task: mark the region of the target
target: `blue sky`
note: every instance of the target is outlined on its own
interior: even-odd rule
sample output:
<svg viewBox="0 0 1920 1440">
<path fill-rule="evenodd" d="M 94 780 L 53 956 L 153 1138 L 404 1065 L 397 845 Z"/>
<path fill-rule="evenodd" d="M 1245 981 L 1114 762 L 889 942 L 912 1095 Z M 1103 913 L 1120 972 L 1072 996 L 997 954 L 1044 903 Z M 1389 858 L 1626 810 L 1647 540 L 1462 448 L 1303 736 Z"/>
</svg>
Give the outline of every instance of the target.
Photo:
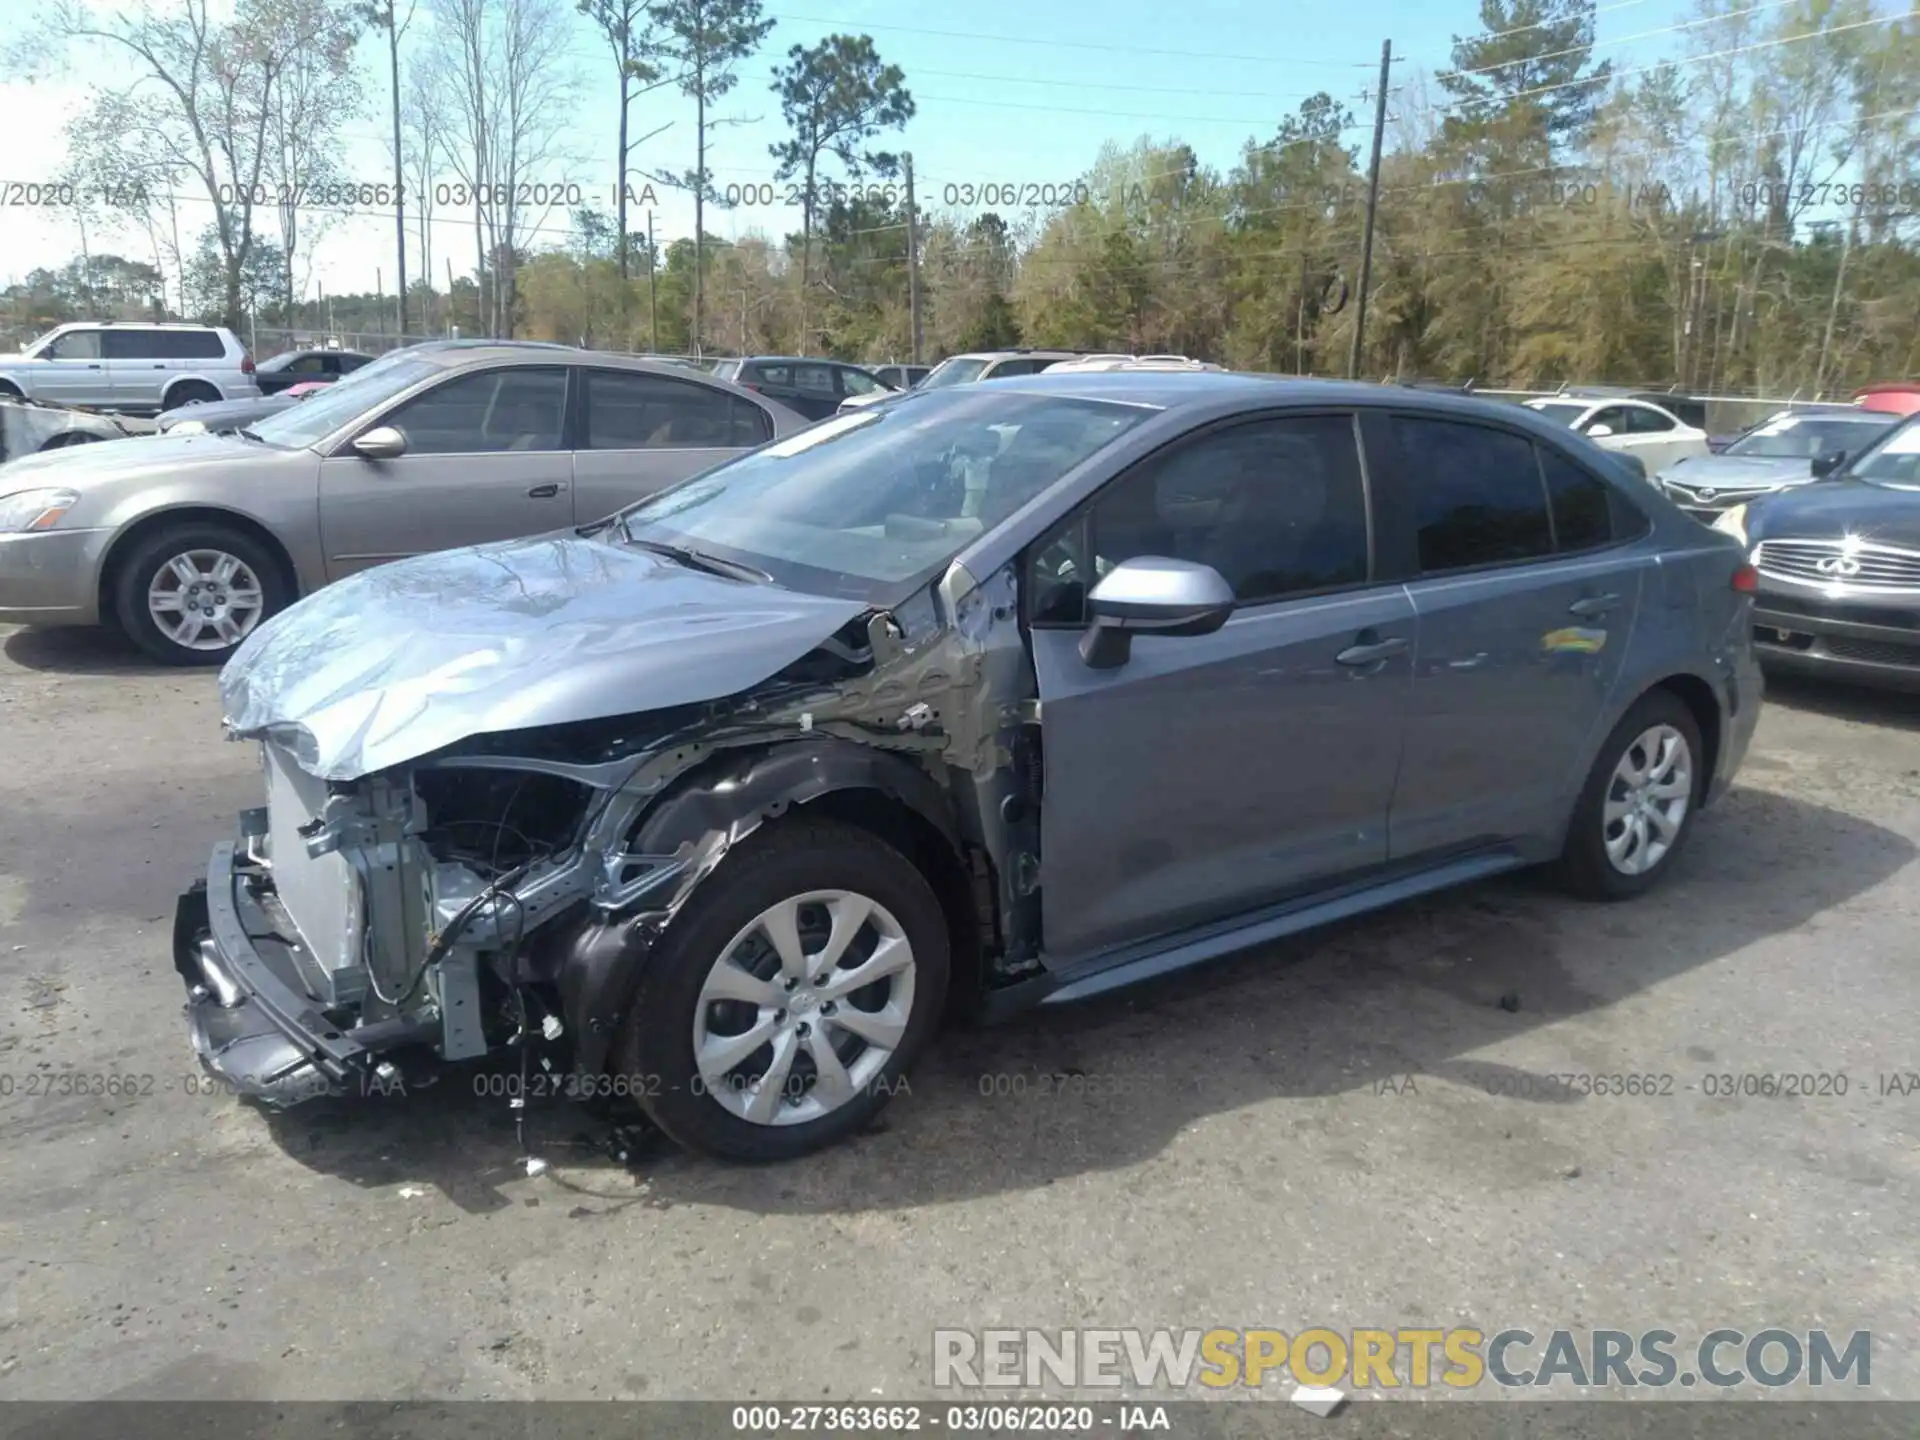
<svg viewBox="0 0 1920 1440">
<path fill-rule="evenodd" d="M 965 7 L 909 5 L 899 0 L 771 0 L 765 13 L 779 22 L 763 49 L 745 64 L 722 113 L 750 122 L 717 130 L 709 154 L 717 185 L 771 181 L 774 165 L 766 147 L 783 133 L 769 73 L 788 48 L 839 31 L 871 34 L 883 59 L 903 67 L 919 113 L 895 146 L 913 151 L 922 205 L 939 208 L 951 184 L 1069 182 L 1084 172 L 1106 140 L 1183 139 L 1211 165 L 1231 165 L 1247 138 L 1263 138 L 1310 93 L 1325 88 L 1365 122 L 1382 39 L 1394 41 L 1396 82 L 1446 66 L 1453 34 L 1478 31 L 1477 5 L 1464 0 L 1422 4 L 1401 0 L 1317 0 L 1312 5 L 1250 4 L 1228 0 L 976 1 Z M 56 172 L 62 152 L 53 116 L 69 114 L 107 72 L 95 56 L 53 81 L 0 89 L 0 126 L 10 137 L 3 178 L 38 180 Z M 582 19 L 573 51 L 581 89 L 566 159 L 544 179 L 576 185 L 606 206 L 612 183 L 613 88 L 610 57 Z M 392 220 L 368 216 L 337 220 L 317 242 L 306 288 L 339 293 L 392 285 Z M 1631 38 L 1685 19 L 1681 0 L 1600 0 L 1599 53 L 1627 66 L 1673 52 L 1683 35 Z M 59 264 L 79 253 L 76 229 L 65 215 L 16 209 L 0 217 L 0 277 L 16 279 L 35 266 Z M 635 134 L 672 124 L 644 148 L 638 163 L 682 171 L 693 164 L 691 102 L 662 90 L 635 104 Z M 346 170 L 357 179 L 390 179 L 380 107 L 387 103 L 386 71 L 369 45 L 364 56 L 371 112 L 348 127 Z M 708 229 L 730 236 L 798 228 L 798 212 L 778 203 L 709 213 Z M 444 285 L 444 255 L 470 267 L 469 227 L 452 215 L 435 230 L 436 276 Z M 691 232 L 691 201 L 664 189 L 654 219 L 663 239 Z M 129 237 L 93 236 L 92 248 L 142 253 Z M 546 241 L 562 239 L 568 218 L 560 210 L 543 219 Z"/>
</svg>

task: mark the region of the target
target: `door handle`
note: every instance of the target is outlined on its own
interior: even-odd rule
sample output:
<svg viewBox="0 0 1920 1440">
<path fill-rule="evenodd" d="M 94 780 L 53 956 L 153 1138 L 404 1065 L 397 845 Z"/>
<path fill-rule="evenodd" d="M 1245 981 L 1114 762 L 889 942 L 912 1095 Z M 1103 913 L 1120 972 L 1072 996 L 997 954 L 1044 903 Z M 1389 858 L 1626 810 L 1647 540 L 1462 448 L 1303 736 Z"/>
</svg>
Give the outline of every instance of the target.
<svg viewBox="0 0 1920 1440">
<path fill-rule="evenodd" d="M 1339 652 L 1335 658 L 1339 664 L 1356 667 L 1370 665 L 1404 652 L 1408 647 L 1408 641 L 1401 636 L 1377 641 L 1361 641 Z"/>
<path fill-rule="evenodd" d="M 1604 616 L 1619 605 L 1622 597 L 1617 594 L 1607 594 L 1580 599 L 1569 605 L 1569 612 L 1577 617 L 1594 618 Z"/>
<path fill-rule="evenodd" d="M 557 481 L 534 486 L 527 492 L 530 498 L 553 498 L 559 494 L 561 487 Z"/>
</svg>

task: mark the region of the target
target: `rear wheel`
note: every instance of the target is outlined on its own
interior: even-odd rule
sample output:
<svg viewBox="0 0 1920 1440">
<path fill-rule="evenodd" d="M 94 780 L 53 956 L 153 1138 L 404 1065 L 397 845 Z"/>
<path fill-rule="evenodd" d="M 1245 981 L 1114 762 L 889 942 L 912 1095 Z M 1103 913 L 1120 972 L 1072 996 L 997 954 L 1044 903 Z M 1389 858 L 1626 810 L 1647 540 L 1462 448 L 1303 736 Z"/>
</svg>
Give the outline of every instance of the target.
<svg viewBox="0 0 1920 1440">
<path fill-rule="evenodd" d="M 276 558 L 255 538 L 233 528 L 216 524 L 186 524 L 165 528 L 141 540 L 117 571 L 113 609 L 123 631 L 152 658 L 169 665 L 213 665 L 223 663 L 260 622 L 292 601 L 292 588 Z"/>
<path fill-rule="evenodd" d="M 186 381 L 175 385 L 167 391 L 163 408 L 168 409 L 197 404 L 219 402 L 223 397 L 213 385 L 200 381 Z"/>
<path fill-rule="evenodd" d="M 666 1134 L 690 1148 L 727 1158 L 757 1162 L 793 1158 L 835 1143 L 866 1125 L 892 1097 L 907 1070 L 932 1038 L 944 1005 L 950 968 L 946 917 L 928 881 L 907 858 L 866 831 L 836 822 L 795 819 L 773 822 L 745 842 L 696 892 L 649 958 L 621 1046 L 622 1064 L 649 1115 Z"/>
<path fill-rule="evenodd" d="M 1669 868 L 1691 831 L 1696 810 L 1708 782 L 1702 767 L 1704 751 L 1697 723 L 1688 707 L 1670 691 L 1656 690 L 1642 697 L 1625 715 L 1603 744 L 1574 810 L 1559 867 L 1561 879 L 1574 892 L 1594 899 L 1625 899 L 1650 889 Z"/>
</svg>

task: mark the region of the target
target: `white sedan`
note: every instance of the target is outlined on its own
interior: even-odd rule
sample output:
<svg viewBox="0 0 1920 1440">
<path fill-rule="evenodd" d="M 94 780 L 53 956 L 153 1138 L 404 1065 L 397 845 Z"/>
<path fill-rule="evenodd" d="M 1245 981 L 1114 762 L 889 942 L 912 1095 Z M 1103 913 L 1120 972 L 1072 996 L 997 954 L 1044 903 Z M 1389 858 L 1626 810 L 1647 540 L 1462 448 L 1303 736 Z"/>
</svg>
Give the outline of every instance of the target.
<svg viewBox="0 0 1920 1440">
<path fill-rule="evenodd" d="M 1526 401 L 1528 407 L 1589 437 L 1605 448 L 1637 456 L 1649 477 L 1686 458 L 1707 456 L 1710 452 L 1705 431 L 1687 425 L 1662 407 L 1639 400 L 1597 399 L 1557 396 Z"/>
</svg>

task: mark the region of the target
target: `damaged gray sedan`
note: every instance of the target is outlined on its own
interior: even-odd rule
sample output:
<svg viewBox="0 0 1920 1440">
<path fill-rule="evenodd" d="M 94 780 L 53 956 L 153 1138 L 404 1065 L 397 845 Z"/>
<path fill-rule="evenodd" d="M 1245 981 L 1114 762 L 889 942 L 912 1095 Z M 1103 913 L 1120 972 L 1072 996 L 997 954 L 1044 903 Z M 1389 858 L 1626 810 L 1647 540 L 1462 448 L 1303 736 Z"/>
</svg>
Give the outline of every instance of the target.
<svg viewBox="0 0 1920 1440">
<path fill-rule="evenodd" d="M 535 1055 L 578 1096 L 631 1099 L 678 1142 L 729 1158 L 794 1157 L 845 1136 L 873 1117 L 947 1015 L 1072 1000 L 1452 884 L 1550 861 L 1579 893 L 1618 899 L 1656 883 L 1743 758 L 1762 695 L 1750 644 L 1752 575 L 1737 541 L 1702 529 L 1579 438 L 1513 407 L 1403 390 L 1213 374 L 1039 376 L 921 393 L 831 420 L 689 479 L 595 526 L 396 562 L 331 585 L 262 625 L 222 672 L 228 731 L 260 746 L 266 795 L 179 904 L 173 945 L 201 1061 L 243 1093 L 280 1106 L 446 1061 Z"/>
</svg>

